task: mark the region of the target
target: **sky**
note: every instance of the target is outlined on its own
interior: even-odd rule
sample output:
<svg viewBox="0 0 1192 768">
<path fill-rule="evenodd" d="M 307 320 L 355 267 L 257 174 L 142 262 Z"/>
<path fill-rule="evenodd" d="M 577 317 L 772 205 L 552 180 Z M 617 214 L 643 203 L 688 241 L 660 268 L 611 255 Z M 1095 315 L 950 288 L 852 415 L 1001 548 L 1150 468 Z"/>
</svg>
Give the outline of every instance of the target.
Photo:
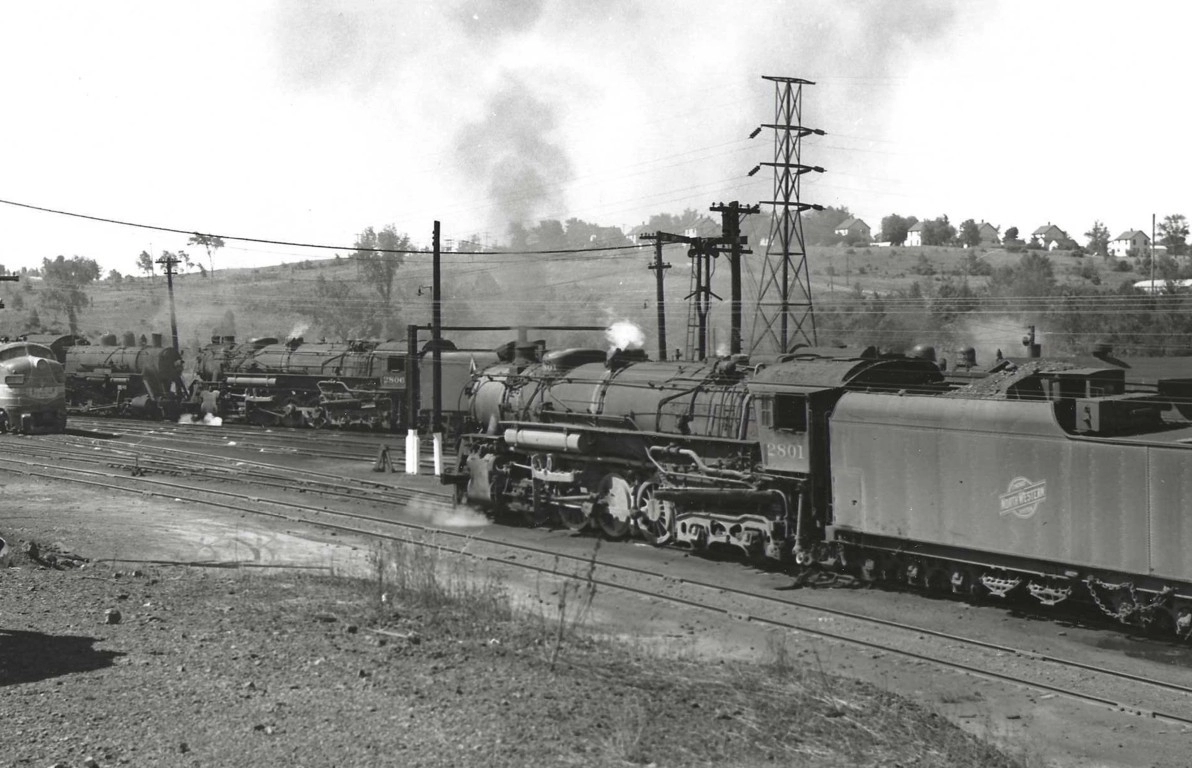
<svg viewBox="0 0 1192 768">
<path fill-rule="evenodd" d="M 970 0 L 682 2 L 543 0 L 297 0 L 289 2 L 48 2 L 0 5 L 0 252 L 0 265 L 16 270 L 59 255 L 94 258 L 103 269 L 134 273 L 137 254 L 188 249 L 187 236 L 146 227 L 217 234 L 227 241 L 214 266 L 262 266 L 347 253 L 363 228 L 392 226 L 428 247 L 434 220 L 442 221 L 443 238 L 502 242 L 510 223 L 572 218 L 629 228 L 658 213 L 772 199 L 772 172 L 747 175 L 757 163 L 774 160 L 772 131 L 748 138 L 758 124 L 774 122 L 775 87 L 764 75 L 803 78 L 803 123 L 827 133 L 802 142 L 803 161 L 826 170 L 803 178 L 803 201 L 848 208 L 875 228 L 887 214 L 983 220 L 1028 232 L 1054 222 L 1081 241 L 1096 219 L 1119 231 L 1150 228 L 1152 214 L 1192 213 L 1184 123 L 1189 69 L 1182 45 L 1192 27 L 1192 5 L 1172 2 Z M 242 242 L 233 237 L 330 246 L 324 249 Z M 140 225 L 126 226 L 20 207 L 11 203 Z"/>
</svg>

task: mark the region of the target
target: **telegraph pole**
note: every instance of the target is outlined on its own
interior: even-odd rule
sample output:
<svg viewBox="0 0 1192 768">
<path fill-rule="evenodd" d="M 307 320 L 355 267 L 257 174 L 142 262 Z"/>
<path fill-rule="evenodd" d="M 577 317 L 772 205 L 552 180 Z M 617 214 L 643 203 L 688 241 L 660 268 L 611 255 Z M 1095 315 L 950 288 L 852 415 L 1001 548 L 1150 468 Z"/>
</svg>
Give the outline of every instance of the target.
<svg viewBox="0 0 1192 768">
<path fill-rule="evenodd" d="M 659 360 L 664 361 L 668 359 L 668 350 L 666 336 L 664 293 L 664 270 L 672 268 L 670 264 L 662 262 L 662 251 L 665 241 L 665 233 L 643 234 L 642 239 L 655 239 L 655 259 L 653 263 L 648 265 L 649 269 L 655 271 L 656 283 L 657 332 L 658 338 Z"/>
<path fill-rule="evenodd" d="M 442 319 L 441 266 L 440 237 L 440 222 L 436 220 L 433 226 L 432 333 L 433 346 L 432 351 L 434 380 L 432 433 L 441 433 L 442 429 L 442 367 L 441 344 Z"/>
<path fill-rule="evenodd" d="M 722 213 L 722 240 L 727 244 L 731 275 L 731 294 L 730 298 L 731 316 L 730 354 L 736 355 L 742 353 L 742 291 L 741 260 L 743 253 L 752 253 L 742 248 L 747 242 L 747 238 L 740 235 L 740 225 L 742 216 L 759 212 L 759 205 L 741 207 L 737 200 L 726 205 L 721 203 L 710 207 L 710 211 Z"/>
<path fill-rule="evenodd" d="M 168 293 L 169 297 L 172 340 L 173 347 L 176 353 L 180 351 L 175 311 L 175 306 L 172 279 L 174 274 L 174 270 L 179 261 L 174 255 L 166 251 L 160 258 L 156 260 L 157 264 L 162 265 L 167 277 Z"/>
<path fill-rule="evenodd" d="M 5 282 L 16 282 L 20 279 L 18 275 L 0 275 L 0 281 Z M 5 307 L 3 300 L 0 300 L 0 309 L 4 309 Z"/>
</svg>

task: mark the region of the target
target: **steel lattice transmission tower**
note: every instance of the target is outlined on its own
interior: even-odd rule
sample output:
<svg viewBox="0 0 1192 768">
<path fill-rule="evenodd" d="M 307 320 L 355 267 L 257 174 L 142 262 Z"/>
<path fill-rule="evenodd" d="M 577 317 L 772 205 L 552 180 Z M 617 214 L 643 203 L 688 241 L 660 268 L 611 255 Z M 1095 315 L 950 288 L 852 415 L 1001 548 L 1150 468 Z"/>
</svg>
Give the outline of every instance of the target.
<svg viewBox="0 0 1192 768">
<path fill-rule="evenodd" d="M 804 127 L 801 123 L 802 86 L 815 84 L 804 79 L 776 76 L 762 76 L 775 83 L 775 123 L 761 125 L 750 137 L 756 137 L 764 127 L 774 130 L 774 161 L 761 163 L 751 171 L 751 176 L 764 165 L 774 167 L 773 199 L 761 203 L 773 206 L 770 232 L 760 279 L 749 353 L 760 351 L 786 352 L 800 340 L 814 346 L 816 339 L 809 275 L 801 215 L 804 210 L 823 210 L 822 206 L 800 202 L 800 179 L 808 172 L 823 173 L 822 167 L 804 165 L 801 161 L 801 139 L 809 135 L 826 135 L 823 130 Z"/>
</svg>

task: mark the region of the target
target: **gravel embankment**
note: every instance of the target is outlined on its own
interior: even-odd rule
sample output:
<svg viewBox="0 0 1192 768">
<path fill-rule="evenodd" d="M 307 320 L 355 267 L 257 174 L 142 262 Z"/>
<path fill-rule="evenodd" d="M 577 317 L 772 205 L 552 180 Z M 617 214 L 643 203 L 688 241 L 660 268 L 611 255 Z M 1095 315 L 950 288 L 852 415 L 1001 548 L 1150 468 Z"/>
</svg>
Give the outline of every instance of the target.
<svg viewBox="0 0 1192 768">
<path fill-rule="evenodd" d="M 514 621 L 498 588 L 471 589 L 463 596 L 424 574 L 407 574 L 405 593 L 371 582 L 298 573 L 160 566 L 134 571 L 100 563 L 62 570 L 40 566 L 16 543 L 0 580 L 0 765 L 271 766 L 754 765 L 1016 765 L 931 713 L 859 683 L 841 681 L 793 664 L 777 651 L 763 666 L 743 666 L 667 659 L 563 632 L 548 618 Z"/>
</svg>

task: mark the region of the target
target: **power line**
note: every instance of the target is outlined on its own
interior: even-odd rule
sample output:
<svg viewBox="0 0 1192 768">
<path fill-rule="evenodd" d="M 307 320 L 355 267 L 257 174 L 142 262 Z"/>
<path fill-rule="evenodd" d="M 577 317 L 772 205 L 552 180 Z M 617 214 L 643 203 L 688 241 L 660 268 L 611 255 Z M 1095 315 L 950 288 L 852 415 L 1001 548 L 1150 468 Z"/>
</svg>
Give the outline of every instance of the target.
<svg viewBox="0 0 1192 768">
<path fill-rule="evenodd" d="M 0 199 L 1 204 L 58 215 L 129 227 L 186 235 L 213 237 L 218 237 L 224 240 L 316 249 L 337 250 L 345 251 L 423 255 L 431 255 L 434 251 L 422 249 L 387 249 L 297 242 L 193 231 L 126 221 L 59 210 L 12 201 Z M 518 255 L 543 255 L 573 253 L 585 253 L 637 249 L 643 247 L 636 245 L 624 245 L 593 248 L 568 248 L 528 251 L 495 251 L 483 252 L 489 254 Z"/>
</svg>

